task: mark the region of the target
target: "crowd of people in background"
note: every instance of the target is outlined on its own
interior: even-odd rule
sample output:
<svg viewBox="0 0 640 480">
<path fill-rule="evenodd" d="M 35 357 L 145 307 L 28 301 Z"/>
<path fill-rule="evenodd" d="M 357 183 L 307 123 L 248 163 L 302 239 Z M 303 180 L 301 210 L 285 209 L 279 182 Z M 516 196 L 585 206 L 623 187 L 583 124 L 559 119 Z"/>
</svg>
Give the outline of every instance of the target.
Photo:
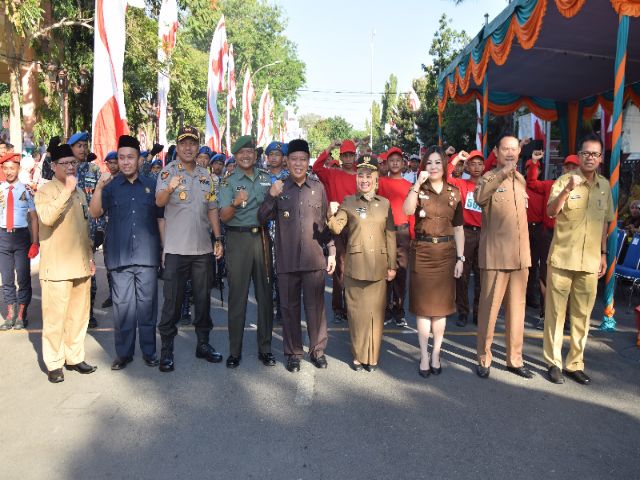
<svg viewBox="0 0 640 480">
<path fill-rule="evenodd" d="M 407 310 L 415 315 L 420 358 L 417 370 L 421 378 L 442 374 L 441 351 L 448 317 L 456 314 L 459 328 L 472 323 L 477 329 L 477 376 L 490 377 L 493 337 L 499 310 L 504 307 L 508 371 L 527 379 L 534 375 L 523 362 L 525 305 L 538 309 L 549 381 L 563 383 L 564 374 L 585 385 L 591 381 L 584 371 L 584 352 L 599 279 L 605 272 L 607 226 L 614 216 L 609 182 L 597 173 L 602 157 L 602 142 L 595 134 L 583 138 L 578 154 L 566 157 L 558 180 L 539 180 L 544 151 L 534 149 L 529 158 L 520 158 L 527 141 L 505 132 L 486 159 L 481 152 L 431 146 L 411 155 L 396 146 L 375 155 L 365 143 L 346 139 L 334 141 L 312 161 L 308 142 L 299 139 L 258 148 L 251 136 L 238 137 L 228 157 L 200 144 L 200 134 L 194 127 L 182 127 L 171 147 L 156 144 L 147 152 L 131 135 L 120 136 L 117 149 L 98 160 L 90 150 L 90 134 L 79 131 L 64 142 L 58 137 L 24 157 L 5 142 L 0 143 L 1 184 L 0 207 L 0 271 L 7 310 L 1 330 L 26 328 L 31 292 L 29 260 L 40 255 L 39 274 L 42 288 L 43 356 L 51 383 L 64 381 L 63 368 L 88 375 L 97 369 L 83 358 L 86 330 L 97 326 L 94 310 L 97 288 L 94 255 L 103 249 L 109 295 L 101 306 L 113 308 L 115 355 L 111 370 L 123 370 L 133 359 L 137 339 L 145 363 L 166 373 L 175 370 L 174 341 L 180 323 L 193 324 L 196 337 L 195 356 L 215 364 L 224 358 L 212 345 L 211 291 L 228 285 L 228 369 L 241 365 L 249 288 L 253 283 L 257 307 L 257 353 L 264 366 L 277 365 L 271 349 L 273 322 L 282 322 L 285 366 L 291 373 L 301 370 L 303 356 L 302 307 L 309 337 L 309 359 L 318 368 L 327 368 L 328 331 L 324 297 L 326 275 L 332 276 L 332 322 L 348 324 L 354 371 L 378 369 L 384 326 L 407 327 Z M 635 232 L 640 226 L 640 200 L 632 200 L 623 227 Z M 570 349 L 564 364 L 560 352 L 565 321 L 570 329 Z M 163 305 L 158 307 L 158 281 L 162 279 Z M 160 356 L 156 352 L 156 331 L 160 336 Z M 469 284 L 475 285 L 470 303 Z"/>
</svg>

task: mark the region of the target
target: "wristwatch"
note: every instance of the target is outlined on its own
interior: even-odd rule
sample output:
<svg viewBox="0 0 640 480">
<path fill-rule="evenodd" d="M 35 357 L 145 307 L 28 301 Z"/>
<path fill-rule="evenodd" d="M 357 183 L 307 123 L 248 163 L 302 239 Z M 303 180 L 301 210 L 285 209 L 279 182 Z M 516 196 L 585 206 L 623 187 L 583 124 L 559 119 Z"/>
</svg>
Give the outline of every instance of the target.
<svg viewBox="0 0 640 480">
<path fill-rule="evenodd" d="M 464 255 L 460 256 L 455 257 L 458 258 L 456 259 L 464 263 L 466 259 Z"/>
</svg>

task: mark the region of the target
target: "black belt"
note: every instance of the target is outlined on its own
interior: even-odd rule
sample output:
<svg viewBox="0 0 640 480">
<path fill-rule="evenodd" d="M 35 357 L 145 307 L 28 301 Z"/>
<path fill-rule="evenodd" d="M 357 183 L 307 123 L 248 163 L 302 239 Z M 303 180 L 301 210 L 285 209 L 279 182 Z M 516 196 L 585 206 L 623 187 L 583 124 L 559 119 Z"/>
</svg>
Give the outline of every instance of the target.
<svg viewBox="0 0 640 480">
<path fill-rule="evenodd" d="M 432 243 L 434 244 L 448 242 L 453 240 L 455 238 L 452 236 L 445 236 L 435 237 L 429 236 L 417 235 L 415 240 L 422 241 Z"/>
<path fill-rule="evenodd" d="M 466 229 L 474 231 L 480 231 L 481 229 L 481 227 L 470 225 L 464 225 L 464 229 Z"/>
<path fill-rule="evenodd" d="M 225 225 L 225 229 L 228 231 L 234 232 L 249 233 L 256 234 L 262 232 L 262 231 L 264 227 L 262 226 L 251 226 L 247 227 L 241 226 L 235 226 Z"/>
<path fill-rule="evenodd" d="M 28 227 L 23 227 L 15 228 L 12 230 L 7 230 L 6 228 L 0 227 L 0 231 L 1 230 L 7 233 L 19 233 L 23 231 L 27 231 L 28 229 Z"/>
<path fill-rule="evenodd" d="M 397 225 L 396 228 L 398 230 L 405 230 L 409 228 L 409 223 L 404 223 L 406 224 Z"/>
<path fill-rule="evenodd" d="M 530 227 L 531 226 L 535 226 L 534 227 L 539 225 L 542 223 L 540 222 L 529 222 Z"/>
</svg>

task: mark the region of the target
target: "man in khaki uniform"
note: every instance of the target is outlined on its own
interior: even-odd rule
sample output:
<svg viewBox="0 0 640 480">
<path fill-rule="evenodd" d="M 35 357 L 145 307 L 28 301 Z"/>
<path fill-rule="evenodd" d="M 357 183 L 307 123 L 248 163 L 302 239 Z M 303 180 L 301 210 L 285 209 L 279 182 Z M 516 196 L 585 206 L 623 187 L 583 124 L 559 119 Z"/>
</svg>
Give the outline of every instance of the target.
<svg viewBox="0 0 640 480">
<path fill-rule="evenodd" d="M 48 380 L 54 384 L 64 381 L 62 367 L 84 374 L 92 373 L 97 369 L 85 362 L 84 343 L 89 316 L 91 277 L 96 273 L 92 250 L 88 234 L 88 208 L 85 195 L 77 186 L 77 162 L 69 145 L 64 144 L 54 148 L 51 154 L 51 163 L 54 173 L 52 181 L 43 185 L 35 194 L 35 204 L 39 222 L 41 256 L 39 268 L 42 296 L 43 333 L 42 338 L 43 358 L 48 371 Z"/>
<path fill-rule="evenodd" d="M 505 301 L 505 338 L 507 354 L 507 366 L 509 371 L 525 378 L 532 378 L 533 374 L 524 366 L 522 356 L 524 329 L 526 287 L 531 260 L 526 209 L 527 205 L 526 180 L 516 169 L 520 148 L 517 137 L 506 135 L 498 141 L 497 167 L 486 173 L 478 183 L 474 193 L 477 204 L 482 207 L 482 224 L 480 240 L 479 257 L 481 292 L 479 304 L 477 347 L 478 362 L 477 373 L 480 378 L 489 377 L 492 355 L 491 350 L 496 321 L 501 304 Z"/>
<path fill-rule="evenodd" d="M 561 350 L 567 302 L 570 301 L 570 347 L 566 362 L 566 374 L 580 384 L 590 384 L 590 379 L 584 372 L 583 356 L 588 334 L 590 318 L 596 297 L 598 279 L 604 275 L 607 267 L 606 257 L 607 253 L 606 245 L 608 224 L 614 219 L 614 208 L 608 179 L 595 172 L 602 161 L 602 143 L 599 136 L 589 135 L 583 139 L 578 155 L 580 164 L 578 170 L 561 176 L 553 185 L 549 198 L 547 210 L 548 216 L 557 217 L 548 262 L 544 333 L 544 358 L 549 367 L 548 376 L 552 383 L 563 383 Z"/>
</svg>

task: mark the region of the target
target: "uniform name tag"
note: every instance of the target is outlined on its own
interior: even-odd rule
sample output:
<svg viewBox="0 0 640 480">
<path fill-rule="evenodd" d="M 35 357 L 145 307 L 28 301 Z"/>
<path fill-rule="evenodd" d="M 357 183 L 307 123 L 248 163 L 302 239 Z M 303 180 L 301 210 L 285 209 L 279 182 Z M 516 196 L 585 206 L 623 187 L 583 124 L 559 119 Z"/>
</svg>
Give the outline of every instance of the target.
<svg viewBox="0 0 640 480">
<path fill-rule="evenodd" d="M 573 199 L 580 199 L 581 197 L 581 195 L 579 194 L 573 194 L 568 198 Z"/>
<path fill-rule="evenodd" d="M 269 182 L 260 182 L 260 185 L 265 186 L 271 186 L 271 183 Z"/>
<path fill-rule="evenodd" d="M 501 187 L 496 190 L 497 193 L 502 193 L 507 191 L 507 189 L 503 187 Z"/>
<path fill-rule="evenodd" d="M 464 208 L 471 211 L 480 212 L 482 211 L 480 206 L 475 202 L 474 195 L 472 191 L 470 191 L 469 193 L 468 191 L 466 198 Z"/>
</svg>

